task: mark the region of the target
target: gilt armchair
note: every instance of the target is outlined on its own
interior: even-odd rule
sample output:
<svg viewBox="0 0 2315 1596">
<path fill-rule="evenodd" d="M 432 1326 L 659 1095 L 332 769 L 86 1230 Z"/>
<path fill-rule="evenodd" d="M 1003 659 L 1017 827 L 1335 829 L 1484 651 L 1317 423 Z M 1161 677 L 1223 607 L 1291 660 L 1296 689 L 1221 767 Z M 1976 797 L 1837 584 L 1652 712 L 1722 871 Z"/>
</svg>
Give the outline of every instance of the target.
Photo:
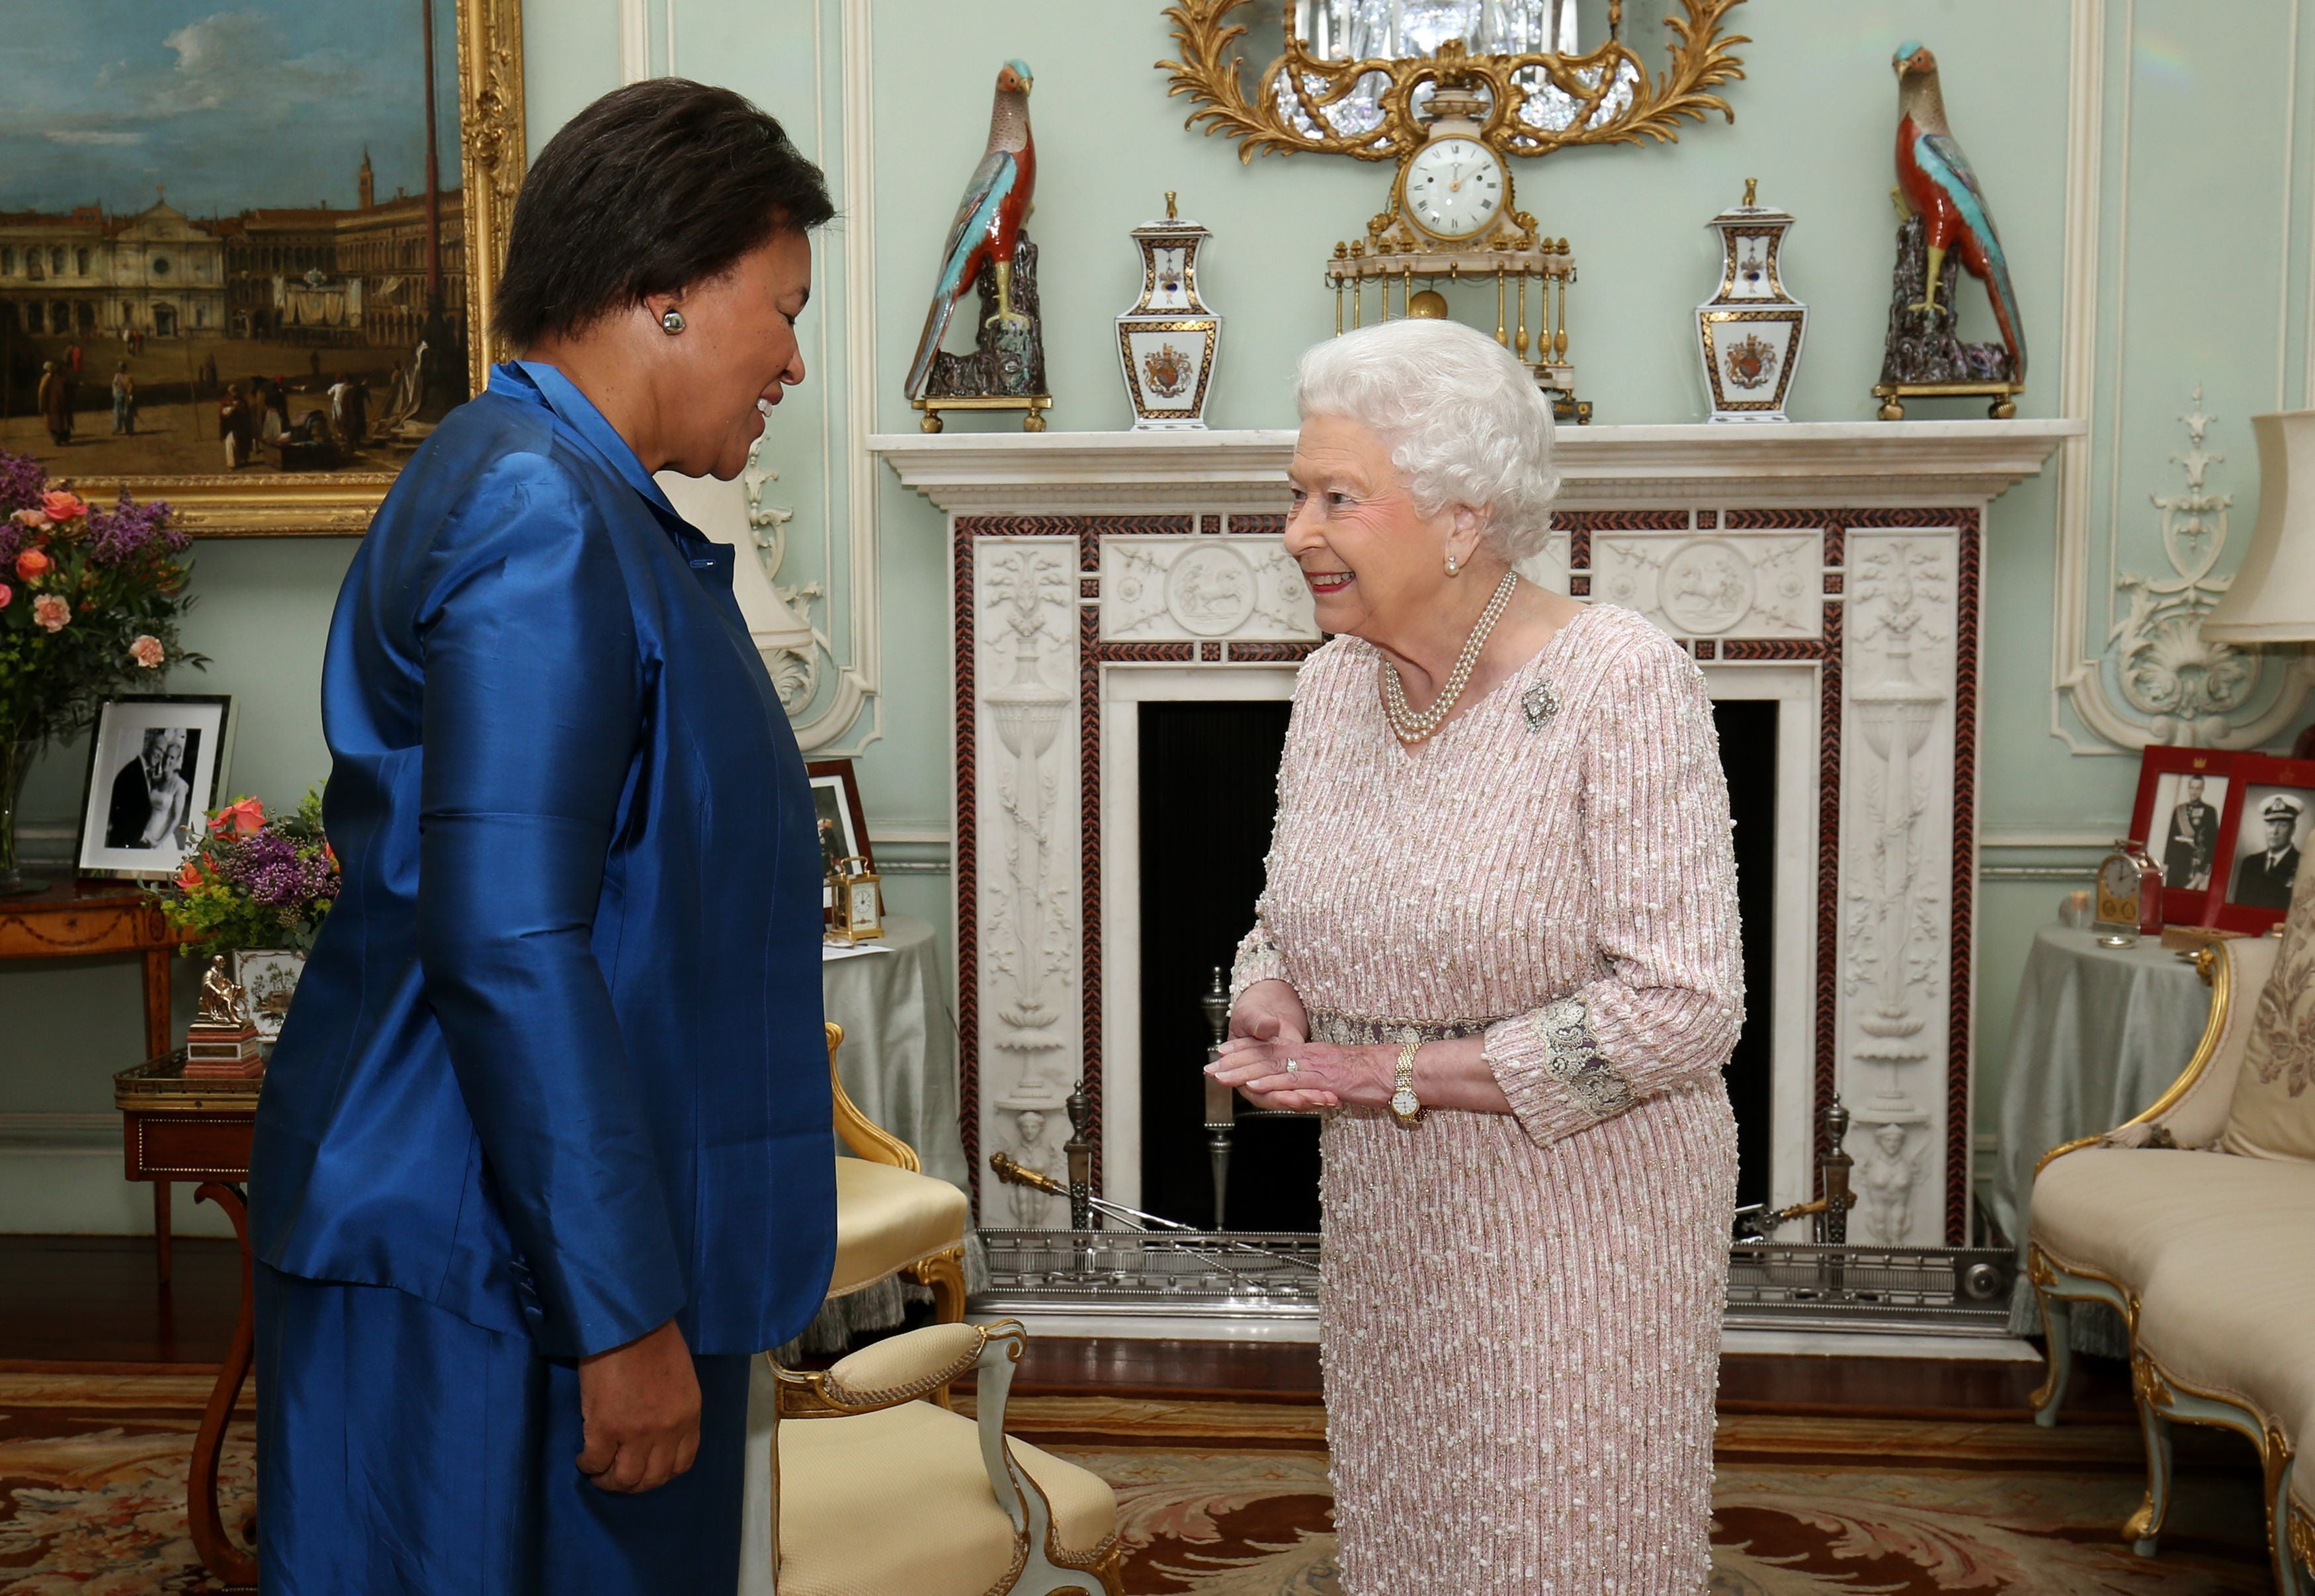
<svg viewBox="0 0 2315 1596">
<path fill-rule="evenodd" d="M 921 1173 L 920 1160 L 912 1147 L 870 1121 L 848 1096 L 836 1066 L 844 1030 L 831 1022 L 825 1028 L 837 1134 L 855 1156 L 837 1158 L 838 1236 L 837 1255 L 827 1296 L 844 1298 L 895 1276 L 927 1287 L 933 1295 L 936 1319 L 942 1324 L 962 1324 L 965 1311 L 964 1238 L 969 1215 L 969 1199 L 950 1183 Z"/>
<path fill-rule="evenodd" d="M 1004 1434 L 1007 1396 L 1026 1336 L 1017 1321 L 987 1326 L 934 1325 L 872 1344 L 820 1373 L 798 1373 L 760 1359 L 750 1394 L 741 1596 L 1122 1596 L 1117 1503 L 1112 1488 L 1095 1475 Z M 970 1419 L 936 1405 L 930 1397 L 977 1370 L 977 1417 Z"/>
</svg>

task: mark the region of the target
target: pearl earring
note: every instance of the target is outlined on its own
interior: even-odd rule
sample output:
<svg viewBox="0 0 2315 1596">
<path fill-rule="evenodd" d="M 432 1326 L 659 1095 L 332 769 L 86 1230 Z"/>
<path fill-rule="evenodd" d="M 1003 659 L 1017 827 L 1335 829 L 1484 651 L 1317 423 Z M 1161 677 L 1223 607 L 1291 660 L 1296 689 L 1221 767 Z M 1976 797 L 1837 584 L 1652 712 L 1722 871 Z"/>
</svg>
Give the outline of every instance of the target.
<svg viewBox="0 0 2315 1596">
<path fill-rule="evenodd" d="M 679 334 L 686 329 L 686 320 L 679 309 L 670 307 L 660 319 L 663 331 L 670 336 Z"/>
<path fill-rule="evenodd" d="M 1457 576 L 1459 569 L 1457 558 L 1451 553 L 1446 557 L 1445 565 L 1446 574 L 1451 578 Z"/>
</svg>

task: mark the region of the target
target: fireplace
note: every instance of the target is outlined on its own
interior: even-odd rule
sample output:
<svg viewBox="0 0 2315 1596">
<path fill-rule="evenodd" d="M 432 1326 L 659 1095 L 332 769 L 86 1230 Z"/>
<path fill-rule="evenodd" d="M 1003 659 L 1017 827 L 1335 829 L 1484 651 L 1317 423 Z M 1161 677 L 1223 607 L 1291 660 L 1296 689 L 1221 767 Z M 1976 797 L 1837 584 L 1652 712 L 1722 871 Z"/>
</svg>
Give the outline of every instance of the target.
<svg viewBox="0 0 2315 1596">
<path fill-rule="evenodd" d="M 1983 507 L 2080 424 L 1987 421 L 1568 429 L 1562 436 L 1563 500 L 1537 579 L 1638 610 L 1689 648 L 1710 681 L 1736 791 L 1752 1019 L 1730 1078 L 1744 1124 L 1747 1199 L 1790 1205 L 1810 1194 L 1819 1112 L 1837 1091 L 1858 1122 L 1849 1148 L 1874 1178 L 1850 1235 L 1874 1245 L 1960 1245 L 1967 1236 L 1980 541 Z M 965 1139 L 987 1223 L 1064 1223 L 1059 1201 L 995 1185 L 984 1161 L 999 1148 L 1042 1169 L 1056 1166 L 1063 1098 L 1081 1078 L 1094 1109 L 1099 1190 L 1136 1206 L 1193 1203 L 1177 1168 L 1153 1166 L 1150 1115 L 1186 1112 L 1146 1083 L 1175 1064 L 1149 1051 L 1194 1040 L 1196 990 L 1239 920 L 1153 952 L 1145 939 L 1202 901 L 1151 877 L 1182 840 L 1144 820 L 1145 763 L 1207 714 L 1246 732 L 1283 698 L 1317 635 L 1279 530 L 1291 433 L 884 436 L 871 446 L 950 516 L 954 579 L 957 937 Z M 1211 848 L 1214 903 L 1246 891 L 1249 844 L 1245 825 Z M 1180 1018 L 1149 1011 L 1180 980 Z"/>
</svg>

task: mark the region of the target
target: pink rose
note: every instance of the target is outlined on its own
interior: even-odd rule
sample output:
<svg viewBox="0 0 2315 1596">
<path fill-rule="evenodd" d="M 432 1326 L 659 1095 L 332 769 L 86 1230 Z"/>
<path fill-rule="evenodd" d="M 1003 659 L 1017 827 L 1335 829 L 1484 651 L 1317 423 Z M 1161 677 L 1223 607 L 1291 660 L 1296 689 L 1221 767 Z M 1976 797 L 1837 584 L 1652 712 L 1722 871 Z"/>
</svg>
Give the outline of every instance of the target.
<svg viewBox="0 0 2315 1596">
<path fill-rule="evenodd" d="M 41 549 L 25 548 L 19 553 L 14 563 L 16 573 L 20 580 L 30 582 L 49 572 L 54 566 L 54 560 Z"/>
<path fill-rule="evenodd" d="M 129 652 L 137 664 L 144 669 L 152 669 L 161 666 L 164 657 L 164 646 L 157 638 L 148 634 L 138 635 L 129 648 Z"/>
<path fill-rule="evenodd" d="M 67 491 L 53 490 L 45 492 L 41 508 L 48 519 L 52 521 L 63 521 L 79 519 L 86 513 L 86 504 L 79 496 Z"/>
<path fill-rule="evenodd" d="M 12 604 L 14 597 L 13 590 L 4 583 L 0 583 L 0 610 L 4 610 Z"/>
<path fill-rule="evenodd" d="M 250 796 L 216 811 L 211 820 L 209 828 L 214 835 L 251 834 L 262 829 L 266 819 L 262 801 Z"/>
<path fill-rule="evenodd" d="M 175 883 L 181 890 L 191 891 L 199 888 L 202 883 L 201 873 L 196 864 L 188 859 L 182 867 L 175 880 Z"/>
<path fill-rule="evenodd" d="M 33 616 L 35 623 L 51 634 L 60 631 L 71 619 L 71 607 L 63 598 L 53 594 L 41 594 L 33 599 Z"/>
</svg>

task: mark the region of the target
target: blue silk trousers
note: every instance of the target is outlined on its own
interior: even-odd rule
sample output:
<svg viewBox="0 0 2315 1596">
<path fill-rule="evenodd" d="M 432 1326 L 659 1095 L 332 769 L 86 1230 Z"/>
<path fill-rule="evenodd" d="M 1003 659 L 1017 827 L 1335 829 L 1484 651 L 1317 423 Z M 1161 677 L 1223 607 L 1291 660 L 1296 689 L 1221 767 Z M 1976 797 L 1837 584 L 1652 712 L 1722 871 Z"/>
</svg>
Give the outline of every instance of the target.
<svg viewBox="0 0 2315 1596">
<path fill-rule="evenodd" d="M 576 1364 L 538 1356 L 528 1336 L 483 1328 L 398 1289 L 307 1281 L 258 1265 L 256 1289 L 261 1580 L 266 1596 L 696 1596 L 733 1592 L 738 1582 L 749 1356 L 695 1356 L 703 1400 L 701 1444 L 692 1470 L 654 1491 L 633 1496 L 599 1490 L 575 1466 L 583 1442 Z"/>
</svg>

